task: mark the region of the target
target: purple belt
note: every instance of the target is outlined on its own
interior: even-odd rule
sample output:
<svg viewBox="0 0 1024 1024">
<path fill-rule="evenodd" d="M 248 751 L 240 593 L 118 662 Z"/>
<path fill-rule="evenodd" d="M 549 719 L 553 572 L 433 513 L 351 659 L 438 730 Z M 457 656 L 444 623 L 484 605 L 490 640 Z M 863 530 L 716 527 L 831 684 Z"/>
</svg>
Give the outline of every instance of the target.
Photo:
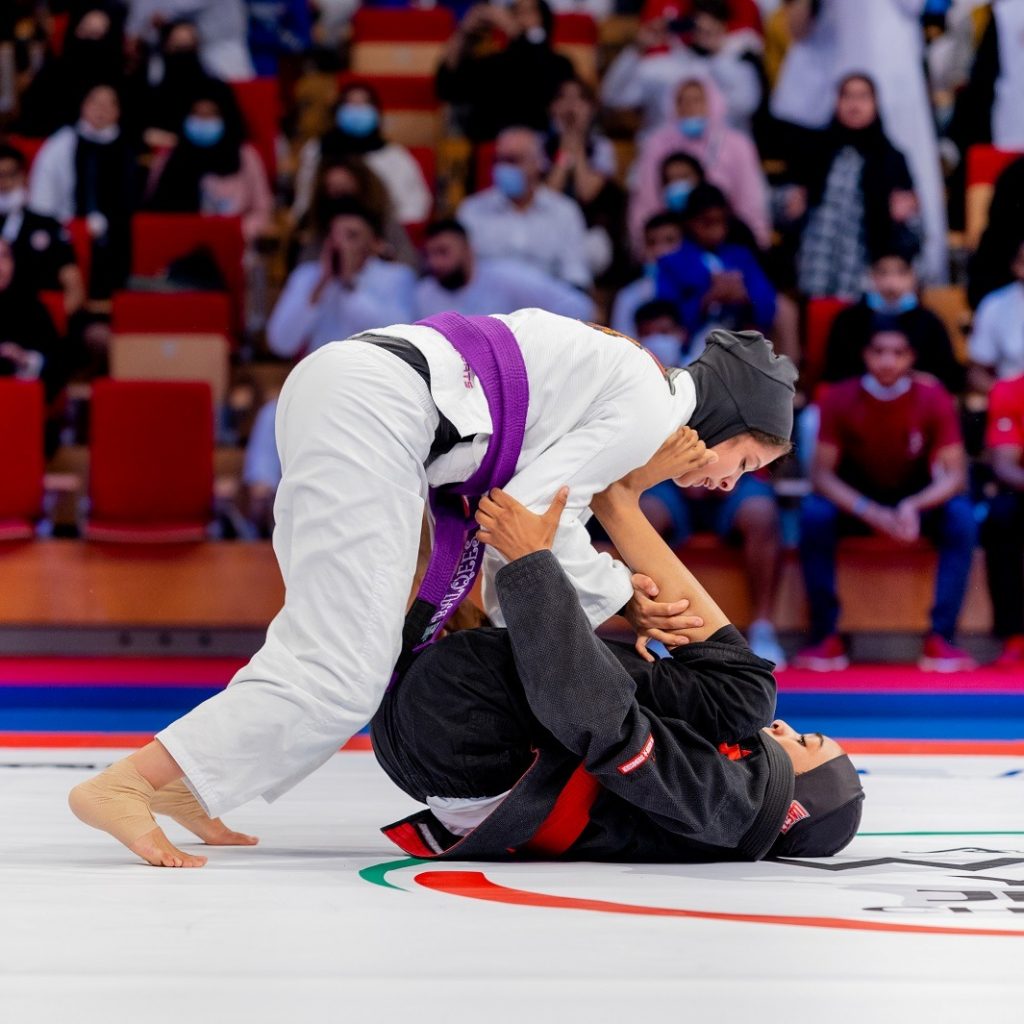
<svg viewBox="0 0 1024 1024">
<path fill-rule="evenodd" d="M 465 317 L 451 311 L 418 322 L 418 326 L 428 326 L 444 336 L 475 374 L 487 399 L 493 432 L 478 470 L 467 480 L 430 490 L 430 505 L 435 520 L 434 543 L 429 565 L 403 629 L 403 649 L 395 670 L 395 678 L 402 676 L 416 652 L 433 642 L 475 584 L 485 549 L 476 536 L 477 526 L 474 516 L 478 499 L 495 487 L 504 487 L 513 476 L 522 449 L 529 399 L 527 374 L 522 355 L 512 331 L 499 320 L 487 316 Z"/>
</svg>

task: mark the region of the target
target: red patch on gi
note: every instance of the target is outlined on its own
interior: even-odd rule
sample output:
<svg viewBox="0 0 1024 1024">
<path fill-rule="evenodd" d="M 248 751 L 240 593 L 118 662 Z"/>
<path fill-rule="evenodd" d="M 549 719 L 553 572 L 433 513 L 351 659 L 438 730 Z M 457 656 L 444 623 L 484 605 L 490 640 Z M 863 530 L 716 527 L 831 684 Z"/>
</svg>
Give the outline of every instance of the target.
<svg viewBox="0 0 1024 1024">
<path fill-rule="evenodd" d="M 751 751 L 741 747 L 737 744 L 730 745 L 723 742 L 719 745 L 718 750 L 722 755 L 726 756 L 729 760 L 736 761 L 751 755 Z"/>
<path fill-rule="evenodd" d="M 798 822 L 811 816 L 799 801 L 793 800 L 788 811 L 781 828 L 780 834 L 785 834 Z"/>
<path fill-rule="evenodd" d="M 652 733 L 647 739 L 639 753 L 632 758 L 617 767 L 619 773 L 625 775 L 632 772 L 644 764 L 650 756 L 654 747 L 654 738 Z"/>
</svg>

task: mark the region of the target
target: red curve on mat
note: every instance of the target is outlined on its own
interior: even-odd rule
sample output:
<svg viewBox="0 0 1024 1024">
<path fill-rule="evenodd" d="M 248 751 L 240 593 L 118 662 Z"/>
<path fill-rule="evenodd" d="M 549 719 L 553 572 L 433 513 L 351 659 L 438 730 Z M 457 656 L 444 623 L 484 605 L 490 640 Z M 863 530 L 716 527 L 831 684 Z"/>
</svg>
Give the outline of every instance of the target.
<svg viewBox="0 0 1024 1024">
<path fill-rule="evenodd" d="M 501 886 L 489 880 L 482 872 L 468 871 L 438 872 L 419 873 L 414 880 L 422 886 L 437 892 L 490 902 L 557 909 L 591 911 L 641 916 L 669 917 L 861 931 L 953 935 L 974 935 L 1024 938 L 1024 931 L 983 928 L 974 929 L 861 921 L 840 918 L 742 914 L 644 906 L 606 901 L 549 895 Z"/>
</svg>

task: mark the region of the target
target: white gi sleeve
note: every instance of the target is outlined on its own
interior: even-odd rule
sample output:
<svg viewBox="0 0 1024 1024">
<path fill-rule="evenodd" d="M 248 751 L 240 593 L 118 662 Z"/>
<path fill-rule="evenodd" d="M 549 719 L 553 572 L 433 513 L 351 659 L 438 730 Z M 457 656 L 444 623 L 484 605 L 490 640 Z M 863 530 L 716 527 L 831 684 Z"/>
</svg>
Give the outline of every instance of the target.
<svg viewBox="0 0 1024 1024">
<path fill-rule="evenodd" d="M 654 422 L 644 422 L 643 388 L 631 389 L 623 399 L 596 412 L 595 416 L 568 433 L 512 478 L 505 490 L 537 514 L 547 510 L 561 485 L 571 489 L 552 550 L 577 591 L 583 611 L 595 628 L 621 609 L 632 598 L 631 572 L 626 566 L 593 548 L 584 524 L 589 515 L 589 505 L 594 495 L 648 461 L 671 431 L 667 425 L 660 431 Z M 489 548 L 484 561 L 483 597 L 486 614 L 497 626 L 504 623 L 492 582 L 495 574 L 506 562 L 500 555 Z"/>
</svg>

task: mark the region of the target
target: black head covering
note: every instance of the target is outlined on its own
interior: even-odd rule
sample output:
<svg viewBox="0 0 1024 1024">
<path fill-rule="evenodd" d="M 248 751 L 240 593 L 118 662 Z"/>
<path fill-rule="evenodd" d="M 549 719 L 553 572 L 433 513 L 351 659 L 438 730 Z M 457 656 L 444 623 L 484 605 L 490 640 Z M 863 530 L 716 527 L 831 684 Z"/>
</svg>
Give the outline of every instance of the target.
<svg viewBox="0 0 1024 1024">
<path fill-rule="evenodd" d="M 793 402 L 797 369 L 788 357 L 776 355 L 770 342 L 756 331 L 734 332 L 715 330 L 709 334 L 705 351 L 685 369 L 693 377 L 696 389 L 696 408 L 688 423 L 709 448 L 752 429 L 786 439 L 791 435 L 793 423 Z"/>
<path fill-rule="evenodd" d="M 852 840 L 860 824 L 864 795 L 858 774 L 848 756 L 844 754 L 795 777 L 793 801 L 782 827 L 783 831 L 771 847 L 768 857 L 827 857 L 839 852 Z"/>
</svg>

